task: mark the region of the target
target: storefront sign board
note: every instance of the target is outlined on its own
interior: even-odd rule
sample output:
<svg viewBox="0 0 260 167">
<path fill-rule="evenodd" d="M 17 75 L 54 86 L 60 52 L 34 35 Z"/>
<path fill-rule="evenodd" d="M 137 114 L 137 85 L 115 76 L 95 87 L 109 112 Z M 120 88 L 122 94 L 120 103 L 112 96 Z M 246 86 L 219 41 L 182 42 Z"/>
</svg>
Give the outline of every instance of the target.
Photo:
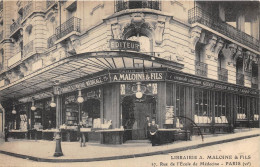
<svg viewBox="0 0 260 167">
<path fill-rule="evenodd" d="M 124 40 L 115 39 L 111 39 L 109 42 L 109 46 L 111 50 L 125 50 L 138 51 L 136 52 L 140 51 L 140 43 L 136 41 Z"/>
<path fill-rule="evenodd" d="M 258 95 L 258 93 L 257 91 L 252 89 L 242 88 L 231 85 L 227 85 L 219 83 L 215 83 L 210 81 L 206 81 L 200 78 L 194 78 L 190 76 L 187 76 L 174 73 L 168 71 L 166 79 L 169 80 L 177 81 L 191 84 L 200 86 L 204 86 L 210 88 L 215 88 L 215 89 L 231 91 L 241 93 L 253 95 Z"/>
</svg>

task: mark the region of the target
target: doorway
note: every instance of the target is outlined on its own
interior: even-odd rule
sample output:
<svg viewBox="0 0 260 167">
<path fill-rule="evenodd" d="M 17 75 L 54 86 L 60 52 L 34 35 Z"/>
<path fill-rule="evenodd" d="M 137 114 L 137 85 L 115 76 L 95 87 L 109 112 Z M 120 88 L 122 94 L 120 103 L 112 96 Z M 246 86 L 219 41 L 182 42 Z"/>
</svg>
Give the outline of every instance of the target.
<svg viewBox="0 0 260 167">
<path fill-rule="evenodd" d="M 135 96 L 128 96 L 123 99 L 122 108 L 122 122 L 125 129 L 124 137 L 124 141 L 131 140 L 142 140 L 146 139 L 146 117 L 149 116 L 151 121 L 151 118 L 156 117 L 156 101 L 154 97 L 152 96 L 147 95 L 142 98 L 143 99 L 138 99 L 137 100 Z"/>
</svg>

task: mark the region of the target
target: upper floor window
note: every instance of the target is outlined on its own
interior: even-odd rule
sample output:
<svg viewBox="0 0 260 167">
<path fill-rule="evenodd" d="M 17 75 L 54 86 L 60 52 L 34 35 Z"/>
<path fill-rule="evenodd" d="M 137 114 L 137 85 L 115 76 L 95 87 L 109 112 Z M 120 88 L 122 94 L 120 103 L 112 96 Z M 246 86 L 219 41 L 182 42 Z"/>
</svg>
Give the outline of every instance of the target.
<svg viewBox="0 0 260 167">
<path fill-rule="evenodd" d="M 144 53 L 148 53 L 152 52 L 151 47 L 152 47 L 150 41 L 150 39 L 148 37 L 144 36 L 132 36 L 128 38 L 128 40 L 135 41 L 141 42 L 140 43 L 140 52 Z"/>
<path fill-rule="evenodd" d="M 161 10 L 160 0 L 144 0 L 140 1 L 132 0 L 116 0 L 115 3 L 115 12 L 117 12 L 128 9 L 146 8 L 150 9 Z"/>
</svg>

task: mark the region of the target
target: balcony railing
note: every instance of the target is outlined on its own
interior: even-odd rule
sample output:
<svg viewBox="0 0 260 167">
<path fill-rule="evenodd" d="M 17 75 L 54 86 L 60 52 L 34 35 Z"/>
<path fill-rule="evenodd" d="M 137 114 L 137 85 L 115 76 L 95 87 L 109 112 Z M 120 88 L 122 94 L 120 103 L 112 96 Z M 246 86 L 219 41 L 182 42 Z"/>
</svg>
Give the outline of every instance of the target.
<svg viewBox="0 0 260 167">
<path fill-rule="evenodd" d="M 24 57 L 27 57 L 30 52 L 31 54 L 34 50 L 34 41 L 32 41 L 30 42 L 24 46 L 23 51 Z"/>
<path fill-rule="evenodd" d="M 258 89 L 258 78 L 256 77 L 252 77 L 251 84 L 252 84 L 251 87 L 257 89 Z"/>
<path fill-rule="evenodd" d="M 136 1 L 126 0 L 128 1 L 124 0 L 116 0 L 115 5 L 115 12 L 117 12 L 128 9 L 145 8 L 159 10 L 161 10 L 161 5 L 160 0 L 148 0 Z"/>
<path fill-rule="evenodd" d="M 57 39 L 56 35 L 52 35 L 52 36 L 48 38 L 47 43 L 47 47 L 50 48 L 54 46 L 55 42 Z"/>
<path fill-rule="evenodd" d="M 50 7 L 56 3 L 56 1 L 54 0 L 46 0 L 46 9 L 50 8 Z"/>
<path fill-rule="evenodd" d="M 215 16 L 202 9 L 198 7 L 196 7 L 194 8 L 189 10 L 188 15 L 189 13 L 189 23 L 192 24 L 197 22 L 206 26 L 224 35 L 251 48 L 255 50 L 260 51 L 260 42 L 256 39 L 249 35 L 224 22 L 220 20 L 218 16 Z"/>
<path fill-rule="evenodd" d="M 13 22 L 14 23 L 10 25 L 10 33 L 12 34 L 16 31 L 21 28 L 21 23 L 22 17 L 20 16 L 17 20 Z"/>
<path fill-rule="evenodd" d="M 202 62 L 196 61 L 195 62 L 195 74 L 200 76 L 207 77 L 208 69 L 208 65 Z"/>
<path fill-rule="evenodd" d="M 23 9 L 23 19 L 25 19 L 29 14 L 33 12 L 33 2 L 29 2 Z"/>
<path fill-rule="evenodd" d="M 56 28 L 56 35 L 57 39 L 59 39 L 63 37 L 64 37 L 70 33 L 74 31 L 76 32 L 80 32 L 80 21 L 81 19 L 74 17 L 72 17 L 60 26 Z"/>
<path fill-rule="evenodd" d="M 0 31 L 0 41 L 4 40 L 3 39 L 3 31 Z"/>
<path fill-rule="evenodd" d="M 244 86 L 244 74 L 238 73 L 236 75 L 236 84 Z"/>
<path fill-rule="evenodd" d="M 223 68 L 218 68 L 218 80 L 227 82 L 228 80 L 228 70 Z"/>
</svg>

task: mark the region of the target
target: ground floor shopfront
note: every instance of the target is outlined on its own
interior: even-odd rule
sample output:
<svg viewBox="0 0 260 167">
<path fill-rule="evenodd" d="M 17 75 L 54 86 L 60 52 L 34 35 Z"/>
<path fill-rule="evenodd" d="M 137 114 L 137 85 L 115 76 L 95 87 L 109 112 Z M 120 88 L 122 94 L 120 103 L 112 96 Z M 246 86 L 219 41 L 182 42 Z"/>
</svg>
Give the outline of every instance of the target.
<svg viewBox="0 0 260 167">
<path fill-rule="evenodd" d="M 168 68 L 137 68 L 135 69 L 121 69 L 105 70 L 87 77 L 83 77 L 75 81 L 60 85 L 54 86 L 54 90 L 56 106 L 50 107 L 53 98 L 44 98 L 35 100 L 33 104 L 31 102 L 23 103 L 16 106 L 16 114 L 11 114 L 11 108 L 7 109 L 6 118 L 6 122 L 10 130 L 10 136 L 31 139 L 40 139 L 40 138 L 52 140 L 54 135 L 57 131 L 56 126 L 60 129 L 63 140 L 73 141 L 77 140 L 79 132 L 88 134 L 88 140 L 106 143 L 120 144 L 128 140 L 142 140 L 147 138 L 146 133 L 146 121 L 147 117 L 154 118 L 159 126 L 159 134 L 166 135 L 169 139 L 170 130 L 175 136 L 174 140 L 179 139 L 189 139 L 189 134 L 206 133 L 231 133 L 235 127 L 259 127 L 259 94 L 257 90 L 186 74 L 176 70 L 172 70 Z M 36 107 L 35 111 L 30 110 L 32 105 Z M 77 97 L 81 97 L 84 99 L 79 101 Z"/>
</svg>

